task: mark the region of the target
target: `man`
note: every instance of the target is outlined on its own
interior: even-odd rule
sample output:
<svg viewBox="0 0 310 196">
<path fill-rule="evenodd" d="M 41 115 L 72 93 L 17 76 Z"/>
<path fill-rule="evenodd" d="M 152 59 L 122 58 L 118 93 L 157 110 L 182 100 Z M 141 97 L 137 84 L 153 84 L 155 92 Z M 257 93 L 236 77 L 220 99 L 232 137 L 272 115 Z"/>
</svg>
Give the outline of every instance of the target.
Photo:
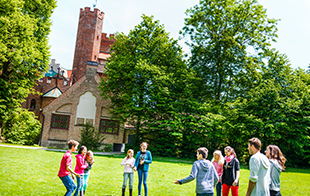
<svg viewBox="0 0 310 196">
<path fill-rule="evenodd" d="M 182 184 L 187 183 L 195 179 L 196 177 L 196 195 L 199 196 L 213 196 L 214 194 L 214 188 L 217 183 L 219 179 L 218 175 L 213 165 L 210 161 L 206 159 L 208 155 L 208 149 L 204 147 L 202 147 L 197 150 L 197 161 L 194 162 L 191 173 L 188 177 L 181 180 L 175 180 L 174 184 Z"/>
<path fill-rule="evenodd" d="M 74 191 L 76 188 L 76 186 L 74 182 L 75 178 L 74 175 L 78 177 L 80 177 L 80 175 L 75 173 L 72 169 L 72 158 L 71 153 L 76 151 L 78 147 L 79 143 L 78 142 L 74 140 L 70 140 L 68 143 L 69 150 L 65 153 L 61 161 L 60 168 L 58 175 L 59 177 L 62 181 L 67 190 L 67 191 L 65 194 L 65 196 L 71 196 Z"/>
<path fill-rule="evenodd" d="M 248 146 L 249 154 L 252 155 L 250 159 L 249 168 L 250 166 L 250 172 L 249 183 L 247 192 L 246 196 L 270 196 L 269 190 L 270 172 L 270 163 L 267 157 L 261 153 L 260 154 L 261 146 L 261 141 L 257 138 L 251 138 L 248 142 Z"/>
</svg>

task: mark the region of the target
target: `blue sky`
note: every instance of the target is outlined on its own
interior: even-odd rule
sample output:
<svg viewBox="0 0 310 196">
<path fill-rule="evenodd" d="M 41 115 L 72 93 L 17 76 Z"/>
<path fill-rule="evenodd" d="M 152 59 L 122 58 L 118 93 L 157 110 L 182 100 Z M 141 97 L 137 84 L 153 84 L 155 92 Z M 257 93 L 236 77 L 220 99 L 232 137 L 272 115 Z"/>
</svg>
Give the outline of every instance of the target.
<svg viewBox="0 0 310 196">
<path fill-rule="evenodd" d="M 155 0 L 151 1 L 147 0 L 97 0 L 97 8 L 105 13 L 103 28 L 103 32 L 110 34 L 117 31 L 128 34 L 129 30 L 134 28 L 134 26 L 140 23 L 142 14 L 153 15 L 155 20 L 159 20 L 161 24 L 164 24 L 166 30 L 176 40 L 179 36 L 179 31 L 184 25 L 185 12 L 187 8 L 191 7 L 198 4 L 199 0 Z M 291 66 L 294 68 L 308 69 L 310 62 L 310 0 L 257 0 L 267 9 L 268 18 L 281 19 L 278 24 L 278 38 L 277 43 L 272 44 L 274 48 L 287 55 L 291 62 Z M 58 0 L 56 8 L 52 16 L 52 20 L 53 24 L 51 28 L 51 32 L 49 38 L 49 43 L 51 46 L 51 58 L 56 59 L 56 63 L 60 63 L 61 66 L 67 69 L 72 69 L 76 37 L 80 8 L 88 7 L 92 7 L 96 0 Z M 189 51 L 187 48 L 182 40 L 179 45 L 183 46 L 185 51 Z"/>
</svg>

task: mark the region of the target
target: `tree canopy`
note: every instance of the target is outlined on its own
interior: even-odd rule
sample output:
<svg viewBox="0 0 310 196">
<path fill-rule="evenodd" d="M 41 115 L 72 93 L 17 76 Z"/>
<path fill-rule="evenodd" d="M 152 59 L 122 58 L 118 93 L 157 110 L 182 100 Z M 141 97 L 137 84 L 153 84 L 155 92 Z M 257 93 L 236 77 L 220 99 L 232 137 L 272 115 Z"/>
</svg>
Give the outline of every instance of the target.
<svg viewBox="0 0 310 196">
<path fill-rule="evenodd" d="M 192 157 L 199 146 L 206 146 L 209 150 L 222 149 L 228 145 L 234 147 L 241 162 L 247 163 L 249 156 L 246 146 L 250 137 L 257 137 L 261 139 L 263 144 L 262 149 L 271 144 L 278 145 L 288 159 L 288 166 L 306 166 L 310 164 L 310 132 L 309 105 L 310 101 L 309 72 L 302 70 L 293 70 L 286 55 L 271 47 L 271 42 L 277 39 L 277 20 L 268 18 L 265 9 L 255 0 L 201 0 L 199 4 L 187 10 L 187 16 L 184 27 L 181 31 L 182 37 L 189 37 L 188 44 L 191 50 L 188 60 L 184 60 L 182 50 L 175 40 L 169 38 L 162 25 L 157 21 L 153 21 L 152 17 L 142 16 L 142 22 L 138 25 L 127 35 L 121 33 L 116 36 L 116 41 L 112 48 L 112 53 L 107 66 L 107 78 L 101 82 L 100 87 L 103 97 L 112 101 L 111 110 L 116 118 L 120 118 L 124 122 L 128 122 L 136 128 L 136 138 L 150 141 L 154 155 Z"/>
<path fill-rule="evenodd" d="M 51 22 L 50 18 L 53 11 L 56 6 L 56 0 L 40 0 L 36 1 L 28 0 L 2 0 L 0 7 L 0 76 L 0 128 L 12 111 L 19 107 L 24 97 L 28 95 L 35 84 L 35 80 L 39 79 L 47 68 L 49 61 L 49 54 L 48 35 L 50 31 Z"/>
</svg>

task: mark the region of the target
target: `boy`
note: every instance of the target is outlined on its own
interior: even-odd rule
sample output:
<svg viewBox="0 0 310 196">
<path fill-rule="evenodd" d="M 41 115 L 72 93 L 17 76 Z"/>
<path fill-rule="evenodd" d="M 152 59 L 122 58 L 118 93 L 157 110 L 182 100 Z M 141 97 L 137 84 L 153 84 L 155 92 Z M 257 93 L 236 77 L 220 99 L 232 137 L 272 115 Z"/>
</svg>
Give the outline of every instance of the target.
<svg viewBox="0 0 310 196">
<path fill-rule="evenodd" d="M 187 183 L 197 178 L 196 181 L 196 195 L 199 196 L 213 196 L 214 194 L 214 188 L 217 183 L 219 179 L 218 175 L 213 165 L 210 161 L 206 159 L 208 155 L 208 149 L 204 147 L 202 147 L 197 150 L 197 161 L 194 162 L 191 173 L 188 177 L 181 180 L 175 180 L 174 184 L 180 184 Z"/>
<path fill-rule="evenodd" d="M 74 191 L 76 187 L 75 183 L 74 182 L 75 178 L 74 175 L 78 177 L 80 177 L 80 175 L 75 173 L 72 169 L 72 158 L 71 153 L 76 151 L 78 147 L 79 143 L 78 142 L 74 140 L 70 140 L 68 143 L 69 150 L 65 153 L 61 161 L 60 168 L 58 175 L 59 177 L 62 181 L 67 190 L 65 196 L 71 196 Z"/>
<path fill-rule="evenodd" d="M 270 176 L 270 163 L 267 157 L 260 152 L 261 148 L 261 141 L 257 138 L 253 137 L 255 138 L 251 138 L 248 142 L 248 146 L 249 154 L 253 156 L 251 156 L 249 165 L 250 171 L 249 183 L 247 192 L 246 196 L 269 196 L 270 194 L 269 190 Z"/>
</svg>

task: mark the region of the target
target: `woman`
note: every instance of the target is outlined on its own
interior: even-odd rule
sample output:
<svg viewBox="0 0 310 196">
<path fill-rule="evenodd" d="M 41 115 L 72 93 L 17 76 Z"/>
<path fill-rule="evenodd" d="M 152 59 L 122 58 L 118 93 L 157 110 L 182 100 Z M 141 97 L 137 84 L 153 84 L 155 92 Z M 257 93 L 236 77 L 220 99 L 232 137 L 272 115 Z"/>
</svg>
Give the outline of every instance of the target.
<svg viewBox="0 0 310 196">
<path fill-rule="evenodd" d="M 223 158 L 222 154 L 220 150 L 215 150 L 213 154 L 213 157 L 211 161 L 213 164 L 216 170 L 219 177 L 219 180 L 216 186 L 216 188 L 217 196 L 221 196 L 222 182 L 221 180 L 223 172 L 224 156 Z"/>
<path fill-rule="evenodd" d="M 239 162 L 237 158 L 237 156 L 233 148 L 229 146 L 228 146 L 224 148 L 225 155 L 223 168 L 222 183 L 223 183 L 222 188 L 222 195 L 224 196 L 228 196 L 229 192 L 230 188 L 231 190 L 232 196 L 238 196 L 239 186 L 239 179 L 240 171 Z"/>
<path fill-rule="evenodd" d="M 142 142 L 140 145 L 140 149 L 142 149 L 137 153 L 135 161 L 135 165 L 134 170 L 137 171 L 138 171 L 138 195 L 141 196 L 141 185 L 143 180 L 145 196 L 147 196 L 148 191 L 147 186 L 147 177 L 149 168 L 149 164 L 153 163 L 152 162 L 152 159 L 151 152 L 147 150 L 148 145 L 146 142 Z"/>
<path fill-rule="evenodd" d="M 266 147 L 265 153 L 271 164 L 270 176 L 271 180 L 270 189 L 270 196 L 282 196 L 280 192 L 280 176 L 281 172 L 285 169 L 284 163 L 285 165 L 286 160 L 278 146 L 274 145 L 270 145 Z"/>
</svg>

